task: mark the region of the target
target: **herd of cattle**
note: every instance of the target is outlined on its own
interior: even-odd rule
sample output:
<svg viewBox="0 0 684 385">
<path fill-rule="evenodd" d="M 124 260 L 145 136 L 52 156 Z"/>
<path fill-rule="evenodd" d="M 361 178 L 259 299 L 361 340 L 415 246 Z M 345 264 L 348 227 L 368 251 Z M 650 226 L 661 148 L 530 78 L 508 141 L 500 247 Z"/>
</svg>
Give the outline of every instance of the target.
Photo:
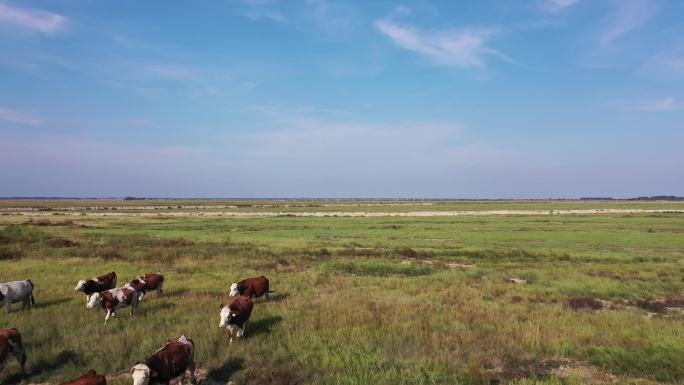
<svg viewBox="0 0 684 385">
<path fill-rule="evenodd" d="M 116 316 L 116 310 L 125 307 L 131 307 L 131 315 L 135 313 L 139 303 L 148 291 L 156 291 L 160 296 L 163 292 L 164 276 L 160 273 L 149 273 L 137 277 L 120 288 L 116 288 L 117 278 L 115 271 L 104 275 L 86 280 L 80 280 L 74 290 L 82 292 L 86 295 L 86 308 L 100 308 L 106 311 L 105 326 L 110 318 Z M 136 363 L 131 370 L 133 385 L 169 384 L 171 380 L 180 377 L 182 384 L 185 377 L 186 371 L 190 370 L 190 382 L 196 384 L 195 371 L 195 342 L 183 335 L 168 342 L 144 361 Z M 220 327 L 227 329 L 231 344 L 233 336 L 240 337 L 244 335 L 253 307 L 252 299 L 263 296 L 267 299 L 271 291 L 267 277 L 259 276 L 231 284 L 229 294 L 231 298 L 227 305 L 220 304 Z M 0 303 L 9 314 L 12 304 L 22 302 L 22 309 L 29 308 L 36 303 L 33 294 L 35 287 L 32 281 L 28 280 L 0 283 Z M 2 372 L 10 355 L 15 356 L 24 375 L 27 358 L 20 332 L 15 328 L 0 329 L 0 373 Z M 80 377 L 61 385 L 106 385 L 106 378 L 91 369 Z"/>
</svg>

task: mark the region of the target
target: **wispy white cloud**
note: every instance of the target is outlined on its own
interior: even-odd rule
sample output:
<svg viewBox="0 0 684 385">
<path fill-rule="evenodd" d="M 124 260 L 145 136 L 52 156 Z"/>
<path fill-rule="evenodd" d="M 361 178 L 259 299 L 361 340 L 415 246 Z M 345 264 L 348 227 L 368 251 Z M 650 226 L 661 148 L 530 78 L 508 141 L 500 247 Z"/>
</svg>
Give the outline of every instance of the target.
<svg viewBox="0 0 684 385">
<path fill-rule="evenodd" d="M 270 20 L 279 23 L 286 23 L 287 19 L 283 15 L 279 13 L 274 11 L 260 10 L 247 10 L 239 13 L 248 19 L 255 20 Z"/>
<path fill-rule="evenodd" d="M 619 99 L 612 102 L 614 105 L 621 109 L 641 111 L 672 111 L 684 109 L 684 102 L 674 97 L 661 97 L 659 98 L 632 100 Z"/>
<path fill-rule="evenodd" d="M 16 6 L 0 1 L 0 24 L 7 24 L 49 35 L 59 32 L 65 29 L 67 25 L 67 18 L 59 14 L 43 10 L 27 9 Z"/>
<path fill-rule="evenodd" d="M 497 34 L 497 28 L 469 28 L 425 31 L 413 26 L 397 21 L 398 16 L 410 14 L 410 10 L 406 7 L 396 8 L 393 13 L 381 19 L 377 20 L 375 24 L 378 29 L 400 47 L 426 56 L 432 60 L 435 64 L 453 66 L 465 68 L 486 68 L 485 56 L 495 56 L 505 60 L 511 61 L 506 55 L 488 46 L 489 40 Z"/>
<path fill-rule="evenodd" d="M 559 12 L 571 7 L 579 2 L 579 0 L 545 0 L 541 5 L 544 10 L 548 12 L 554 13 Z"/>
<path fill-rule="evenodd" d="M 238 3 L 240 4 L 238 14 L 251 20 L 257 21 L 258 20 L 269 20 L 274 22 L 283 24 L 288 22 L 287 16 L 275 9 L 275 5 L 276 1 L 272 0 L 239 0 Z"/>
<path fill-rule="evenodd" d="M 0 121 L 4 121 L 14 123 L 25 125 L 39 125 L 43 122 L 39 117 L 29 114 L 5 108 L 0 107 Z"/>
<path fill-rule="evenodd" d="M 197 70 L 188 66 L 162 63 L 144 63 L 139 66 L 138 69 L 144 75 L 166 80 L 188 80 L 197 77 Z"/>
<path fill-rule="evenodd" d="M 346 38 L 353 34 L 359 26 L 360 17 L 356 8 L 349 3 L 339 2 L 333 2 L 326 0 L 306 0 L 308 19 L 314 23 L 319 31 L 322 31 L 327 37 L 338 38 Z"/>
<path fill-rule="evenodd" d="M 665 52 L 662 52 L 652 57 L 648 60 L 638 69 L 638 73 L 643 76 L 650 78 L 679 79 L 684 79 L 684 46 L 672 48 Z"/>
<path fill-rule="evenodd" d="M 646 23 L 657 13 L 658 3 L 653 0 L 620 0 L 615 2 L 617 8 L 615 12 L 607 22 L 605 28 L 598 39 L 600 43 L 606 45 L 611 43 Z"/>
</svg>

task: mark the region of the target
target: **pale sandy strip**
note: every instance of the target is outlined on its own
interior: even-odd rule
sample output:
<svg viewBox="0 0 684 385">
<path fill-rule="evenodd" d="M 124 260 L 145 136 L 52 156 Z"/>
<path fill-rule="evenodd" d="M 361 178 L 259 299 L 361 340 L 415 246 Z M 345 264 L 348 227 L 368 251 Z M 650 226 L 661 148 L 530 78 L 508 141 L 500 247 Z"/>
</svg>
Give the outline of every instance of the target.
<svg viewBox="0 0 684 385">
<path fill-rule="evenodd" d="M 61 212 L 57 211 L 47 212 L 32 212 L 28 211 L 8 213 L 10 215 L 37 216 L 49 216 L 56 215 L 98 217 L 268 217 L 285 216 L 308 217 L 437 217 L 472 216 L 496 216 L 517 215 L 532 216 L 555 215 L 591 215 L 614 214 L 680 213 L 684 213 L 684 210 L 628 209 L 577 209 L 575 210 L 507 210 L 433 211 L 391 212 L 363 212 L 359 211 L 353 212 L 279 212 L 160 212 L 127 213 L 113 212 Z"/>
</svg>

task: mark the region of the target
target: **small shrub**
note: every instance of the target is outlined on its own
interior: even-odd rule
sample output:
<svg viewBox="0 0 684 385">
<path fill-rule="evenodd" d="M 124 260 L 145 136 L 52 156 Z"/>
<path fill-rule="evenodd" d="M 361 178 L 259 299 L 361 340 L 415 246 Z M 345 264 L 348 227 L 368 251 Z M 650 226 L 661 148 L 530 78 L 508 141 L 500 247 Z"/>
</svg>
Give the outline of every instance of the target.
<svg viewBox="0 0 684 385">
<path fill-rule="evenodd" d="M 51 239 L 48 243 L 51 247 L 60 248 L 65 248 L 77 246 L 78 244 L 77 242 L 73 241 L 63 238 L 53 238 L 55 239 Z"/>
<path fill-rule="evenodd" d="M 637 305 L 642 308 L 650 312 L 655 313 L 662 313 L 666 311 L 667 305 L 664 301 L 660 300 L 641 300 L 637 301 Z"/>
<path fill-rule="evenodd" d="M 4 245 L 0 246 L 0 260 L 20 259 L 22 257 L 23 251 L 22 247 L 20 243 L 14 243 L 16 244 Z"/>
<path fill-rule="evenodd" d="M 571 298 L 568 302 L 568 307 L 574 310 L 584 309 L 597 310 L 601 310 L 603 307 L 603 303 L 591 297 L 577 297 Z"/>
<path fill-rule="evenodd" d="M 27 222 L 28 225 L 43 227 L 48 226 L 71 226 L 75 225 L 73 220 L 68 220 L 56 222 L 53 222 L 48 219 L 44 219 L 34 220 L 32 219 Z"/>
<path fill-rule="evenodd" d="M 9 225 L 0 232 L 0 245 L 4 244 L 19 243 L 34 243 L 42 241 L 47 238 L 46 234 L 42 231 L 36 228 L 24 225 Z"/>
<path fill-rule="evenodd" d="M 593 347 L 588 350 L 588 358 L 590 363 L 603 368 L 617 374 L 626 374 L 639 377 L 648 377 L 656 381 L 669 382 L 680 381 L 684 376 L 684 368 L 681 364 L 684 360 L 684 347 L 679 340 L 672 340 L 657 343 L 650 346 L 636 345 L 627 349 L 620 347 Z"/>
<path fill-rule="evenodd" d="M 434 271 L 432 267 L 424 265 L 408 265 L 377 261 L 361 261 L 355 262 L 343 261 L 327 262 L 319 266 L 321 270 L 328 271 L 340 271 L 351 274 L 375 276 L 384 276 L 395 275 L 414 276 L 431 274 Z"/>
</svg>

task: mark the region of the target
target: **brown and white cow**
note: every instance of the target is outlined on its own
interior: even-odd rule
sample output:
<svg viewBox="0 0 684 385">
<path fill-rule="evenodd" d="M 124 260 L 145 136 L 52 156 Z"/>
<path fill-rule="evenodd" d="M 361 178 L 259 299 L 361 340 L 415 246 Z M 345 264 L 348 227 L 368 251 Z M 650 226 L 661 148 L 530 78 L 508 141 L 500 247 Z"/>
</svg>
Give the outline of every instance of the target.
<svg viewBox="0 0 684 385">
<path fill-rule="evenodd" d="M 193 340 L 183 335 L 179 338 L 169 342 L 163 347 L 155 352 L 143 363 L 138 363 L 131 369 L 131 373 L 133 380 L 133 385 L 143 385 L 164 384 L 168 385 L 174 378 L 181 377 L 181 385 L 185 378 L 186 370 L 190 369 L 190 383 L 196 384 L 195 371 L 195 345 Z"/>
<path fill-rule="evenodd" d="M 130 306 L 131 308 L 130 314 L 133 315 L 137 309 L 138 306 L 140 293 L 133 288 L 126 287 L 122 288 L 116 288 L 92 294 L 87 305 L 88 309 L 97 308 L 103 308 L 107 313 L 105 320 L 105 326 L 110 317 L 116 317 L 115 311 L 120 308 Z"/>
<path fill-rule="evenodd" d="M 137 277 L 130 282 L 125 284 L 124 287 L 131 287 L 141 293 L 140 299 L 141 301 L 147 291 L 151 291 L 156 290 L 157 294 L 160 295 L 163 293 L 164 276 L 160 273 L 148 273 Z"/>
<path fill-rule="evenodd" d="M 264 276 L 260 276 L 258 277 L 249 278 L 236 283 L 232 283 L 230 289 L 229 296 L 234 296 L 238 295 L 256 298 L 260 297 L 264 295 L 268 300 L 269 293 L 274 292 L 269 290 L 269 280 Z"/>
<path fill-rule="evenodd" d="M 8 357 L 11 353 L 17 360 L 21 367 L 22 373 L 25 373 L 25 364 L 27 360 L 22 341 L 21 335 L 16 328 L 10 328 L 6 329 L 0 329 L 0 372 L 2 372 L 7 362 Z"/>
<path fill-rule="evenodd" d="M 220 304 L 220 322 L 219 327 L 226 327 L 230 338 L 230 342 L 231 344 L 234 334 L 238 339 L 244 335 L 253 307 L 253 303 L 250 297 L 246 296 L 236 296 L 226 305 Z"/>
<path fill-rule="evenodd" d="M 116 287 L 117 280 L 117 276 L 115 272 L 110 272 L 110 273 L 97 277 L 92 278 L 87 280 L 79 280 L 74 290 L 83 292 L 86 296 L 86 305 L 90 296 L 94 293 L 112 289 Z"/>
<path fill-rule="evenodd" d="M 30 309 L 35 302 L 33 292 L 35 287 L 32 281 L 28 279 L 21 281 L 15 281 L 0 283 L 0 305 L 4 307 L 6 312 L 9 313 L 12 305 L 14 303 L 22 302 L 22 309 L 26 308 Z"/>
<path fill-rule="evenodd" d="M 106 380 L 105 376 L 96 374 L 96 371 L 91 369 L 87 372 L 81 376 L 74 380 L 62 383 L 61 385 L 106 385 Z"/>
</svg>

